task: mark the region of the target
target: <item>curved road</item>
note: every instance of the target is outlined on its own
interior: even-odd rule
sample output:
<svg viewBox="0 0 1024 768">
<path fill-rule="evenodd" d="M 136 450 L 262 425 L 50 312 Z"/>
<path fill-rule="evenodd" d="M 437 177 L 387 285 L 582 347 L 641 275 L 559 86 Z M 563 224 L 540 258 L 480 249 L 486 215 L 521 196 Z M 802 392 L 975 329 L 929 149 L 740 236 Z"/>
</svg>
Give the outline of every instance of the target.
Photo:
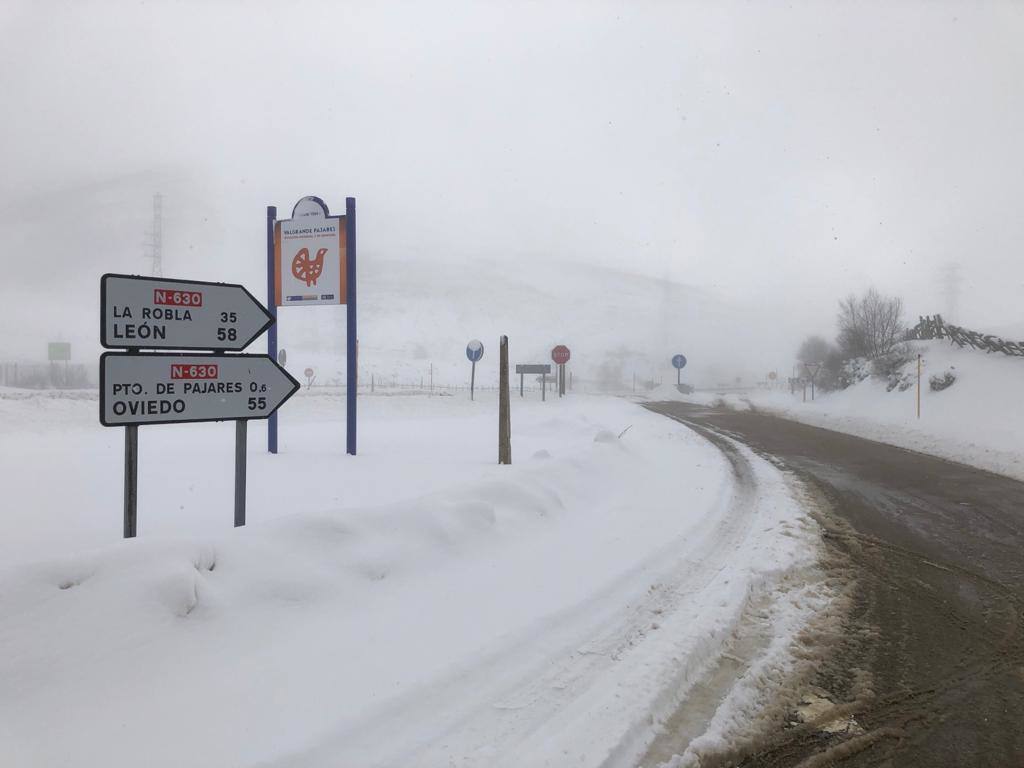
<svg viewBox="0 0 1024 768">
<path fill-rule="evenodd" d="M 783 464 L 819 491 L 823 501 L 820 515 L 830 565 L 850 574 L 852 601 L 840 641 L 830 648 L 812 683 L 838 705 L 833 713 L 852 717 L 855 726 L 837 734 L 793 717 L 742 755 L 722 756 L 721 764 L 747 766 L 880 766 L 934 768 L 938 766 L 1024 767 L 1024 483 L 944 460 L 754 412 L 739 412 L 680 403 L 653 403 L 648 408 L 707 432 L 724 433 Z"/>
</svg>

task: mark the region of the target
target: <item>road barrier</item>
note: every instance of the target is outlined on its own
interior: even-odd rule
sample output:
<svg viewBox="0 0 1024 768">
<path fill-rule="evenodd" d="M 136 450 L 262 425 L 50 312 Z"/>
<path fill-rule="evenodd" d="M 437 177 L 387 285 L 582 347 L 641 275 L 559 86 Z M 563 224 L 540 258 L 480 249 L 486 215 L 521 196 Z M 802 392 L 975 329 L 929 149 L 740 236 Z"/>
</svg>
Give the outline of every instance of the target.
<svg viewBox="0 0 1024 768">
<path fill-rule="evenodd" d="M 946 324 L 940 315 L 920 317 L 918 325 L 908 331 L 907 338 L 913 340 L 947 339 L 961 347 L 969 347 L 989 352 L 996 352 L 1008 355 L 1024 357 L 1024 341 L 1018 342 L 1009 341 L 990 334 L 984 334 L 957 326 Z"/>
</svg>

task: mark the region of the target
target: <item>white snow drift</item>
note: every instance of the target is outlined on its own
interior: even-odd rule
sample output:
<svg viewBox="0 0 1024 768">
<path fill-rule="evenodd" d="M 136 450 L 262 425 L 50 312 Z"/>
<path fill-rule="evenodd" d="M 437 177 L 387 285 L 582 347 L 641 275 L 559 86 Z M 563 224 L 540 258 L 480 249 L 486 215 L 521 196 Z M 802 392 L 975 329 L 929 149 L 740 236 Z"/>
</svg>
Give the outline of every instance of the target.
<svg viewBox="0 0 1024 768">
<path fill-rule="evenodd" d="M 231 425 L 160 427 L 141 430 L 140 538 L 120 542 L 120 431 L 96 427 L 95 400 L 14 396 L 0 398 L 5 430 L 0 446 L 7 502 L 1 525 L 5 566 L 0 586 L 0 764 L 24 766 L 129 766 L 628 765 L 634 763 L 710 664 L 729 648 L 751 601 L 768 602 L 771 641 L 719 702 L 703 740 L 729 738 L 743 728 L 747 711 L 772 695 L 762 670 L 786 671 L 796 629 L 830 598 L 804 578 L 816 552 L 811 530 L 783 473 L 743 451 L 756 485 L 741 487 L 723 455 L 682 426 L 619 400 L 577 397 L 546 403 L 514 402 L 514 466 L 495 466 L 495 403 L 451 398 L 364 398 L 361 456 L 344 457 L 341 399 L 301 395 L 282 414 L 283 454 L 266 456 L 254 427 L 250 449 L 250 525 L 231 529 Z"/>
</svg>

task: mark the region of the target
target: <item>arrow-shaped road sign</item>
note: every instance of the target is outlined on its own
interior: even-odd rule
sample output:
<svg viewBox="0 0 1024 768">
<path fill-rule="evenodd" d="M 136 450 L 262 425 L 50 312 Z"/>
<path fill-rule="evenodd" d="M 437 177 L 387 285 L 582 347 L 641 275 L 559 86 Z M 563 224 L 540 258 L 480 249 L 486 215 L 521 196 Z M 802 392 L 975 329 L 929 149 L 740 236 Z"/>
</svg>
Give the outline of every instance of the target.
<svg viewBox="0 0 1024 768">
<path fill-rule="evenodd" d="M 243 349 L 273 324 L 274 318 L 242 285 L 107 274 L 101 278 L 101 345 L 106 348 L 208 350 L 238 351 Z"/>
<path fill-rule="evenodd" d="M 299 383 L 267 355 L 184 355 L 165 353 L 108 353 L 101 355 L 100 376 L 100 422 L 105 426 L 121 426 L 267 418 L 299 389 Z"/>
</svg>

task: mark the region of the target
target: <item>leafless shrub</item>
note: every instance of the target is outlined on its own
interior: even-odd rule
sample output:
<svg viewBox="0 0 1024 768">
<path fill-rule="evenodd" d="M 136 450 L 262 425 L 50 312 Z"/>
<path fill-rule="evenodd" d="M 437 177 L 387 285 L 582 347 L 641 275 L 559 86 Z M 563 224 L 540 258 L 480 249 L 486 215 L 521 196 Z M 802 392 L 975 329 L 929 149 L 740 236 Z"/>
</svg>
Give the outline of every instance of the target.
<svg viewBox="0 0 1024 768">
<path fill-rule="evenodd" d="M 851 295 L 840 301 L 838 320 L 839 333 L 837 340 L 843 358 L 848 359 L 860 357 L 875 359 L 888 355 L 906 337 L 906 328 L 903 318 L 903 303 L 901 298 L 883 296 L 876 289 L 872 288 L 860 297 Z"/>
<path fill-rule="evenodd" d="M 813 335 L 806 338 L 797 351 L 797 360 L 816 369 L 815 383 L 821 390 L 832 390 L 846 386 L 841 380 L 843 360 L 837 347 L 820 336 Z M 800 374 L 810 375 L 806 369 Z"/>
</svg>

